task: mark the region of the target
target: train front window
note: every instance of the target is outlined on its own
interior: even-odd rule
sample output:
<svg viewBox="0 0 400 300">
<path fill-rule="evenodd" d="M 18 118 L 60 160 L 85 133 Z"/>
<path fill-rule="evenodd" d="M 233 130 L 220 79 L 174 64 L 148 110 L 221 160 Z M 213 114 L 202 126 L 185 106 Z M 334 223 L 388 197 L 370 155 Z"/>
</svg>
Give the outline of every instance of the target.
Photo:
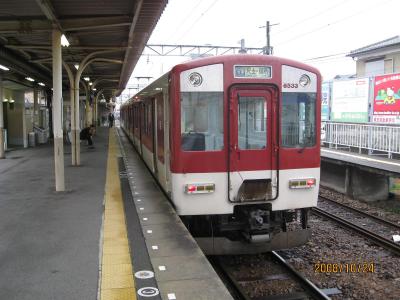
<svg viewBox="0 0 400 300">
<path fill-rule="evenodd" d="M 238 104 L 238 144 L 239 148 L 243 150 L 258 149 L 262 149 L 266 148 L 266 125 L 267 111 L 265 99 L 262 97 L 239 97 Z"/>
<path fill-rule="evenodd" d="M 316 93 L 283 93 L 282 101 L 281 126 L 282 146 L 290 148 L 301 148 L 314 146 L 316 142 Z"/>
<path fill-rule="evenodd" d="M 212 151 L 221 150 L 223 147 L 223 92 L 181 92 L 181 148 L 185 151 Z"/>
</svg>

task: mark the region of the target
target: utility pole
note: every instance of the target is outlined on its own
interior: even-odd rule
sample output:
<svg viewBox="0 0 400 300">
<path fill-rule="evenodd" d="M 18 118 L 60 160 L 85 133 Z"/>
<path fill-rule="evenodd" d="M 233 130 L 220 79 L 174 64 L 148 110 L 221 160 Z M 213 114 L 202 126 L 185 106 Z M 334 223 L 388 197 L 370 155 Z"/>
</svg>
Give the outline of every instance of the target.
<svg viewBox="0 0 400 300">
<path fill-rule="evenodd" d="M 240 47 L 239 53 L 243 54 L 247 53 L 247 51 L 245 47 L 245 39 L 242 39 L 239 41 L 241 46 Z"/>
<path fill-rule="evenodd" d="M 267 55 L 271 55 L 272 54 L 272 50 L 270 44 L 270 23 L 268 20 L 266 23 L 266 41 L 267 41 L 265 54 Z"/>
<path fill-rule="evenodd" d="M 268 20 L 266 23 L 266 26 L 261 26 L 258 28 L 266 28 L 266 45 L 263 49 L 263 54 L 268 55 L 272 55 L 273 53 L 273 48 L 270 44 L 270 27 L 272 26 L 279 25 L 279 23 L 274 24 L 270 24 L 270 23 Z"/>
</svg>

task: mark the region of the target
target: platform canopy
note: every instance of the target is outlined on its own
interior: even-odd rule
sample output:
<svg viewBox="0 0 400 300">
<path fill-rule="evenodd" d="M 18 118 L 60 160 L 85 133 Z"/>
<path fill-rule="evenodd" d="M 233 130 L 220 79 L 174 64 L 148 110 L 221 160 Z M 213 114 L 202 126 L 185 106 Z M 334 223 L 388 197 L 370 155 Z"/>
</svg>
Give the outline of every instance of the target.
<svg viewBox="0 0 400 300">
<path fill-rule="evenodd" d="M 84 58 L 92 54 L 94 59 L 83 72 L 82 77 L 89 77 L 94 84 L 97 91 L 101 90 L 107 100 L 113 95 L 118 96 L 125 87 L 134 68 L 153 30 L 167 3 L 167 0 L 48 0 L 1 0 L 0 5 L 0 64 L 10 69 L 9 71 L 0 70 L 3 74 L 3 80 L 9 84 L 17 82 L 27 85 L 34 86 L 41 82 L 48 87 L 52 87 L 51 69 L 52 59 L 51 44 L 52 28 L 59 29 L 66 37 L 69 43 L 69 47 L 63 47 L 63 61 L 74 71 Z M 63 82 L 65 87 L 69 86 L 68 75 L 63 69 Z M 35 82 L 27 82 L 26 77 L 34 78 Z"/>
</svg>

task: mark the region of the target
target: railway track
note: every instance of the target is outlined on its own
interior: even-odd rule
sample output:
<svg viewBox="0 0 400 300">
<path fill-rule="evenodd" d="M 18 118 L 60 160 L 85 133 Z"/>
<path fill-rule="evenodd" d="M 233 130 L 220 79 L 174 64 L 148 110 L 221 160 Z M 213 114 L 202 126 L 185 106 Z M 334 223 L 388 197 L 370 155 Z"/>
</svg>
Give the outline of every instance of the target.
<svg viewBox="0 0 400 300">
<path fill-rule="evenodd" d="M 235 299 L 244 300 L 282 300 L 287 299 L 291 300 L 298 299 L 331 299 L 329 297 L 309 280 L 291 266 L 285 259 L 276 252 L 272 250 L 271 255 L 272 263 L 278 264 L 281 270 L 277 274 L 261 276 L 242 275 L 240 278 L 236 278 L 226 265 L 217 257 L 211 259 L 211 262 L 219 275 L 220 275 Z M 286 281 L 294 281 L 294 285 L 300 287 L 288 293 L 262 296 L 251 296 L 244 286 L 257 282 L 265 285 L 266 283 L 275 281 L 279 283 Z M 282 273 L 282 270 L 287 271 Z"/>
<path fill-rule="evenodd" d="M 320 217 L 333 221 L 343 227 L 343 228 L 352 230 L 360 235 L 365 237 L 374 243 L 385 248 L 389 250 L 395 254 L 400 256 L 400 245 L 372 231 L 355 224 L 354 220 L 355 218 L 353 213 L 351 220 L 340 217 L 335 214 L 323 209 L 319 208 L 312 208 L 312 213 Z M 399 225 L 389 221 L 348 206 L 325 197 L 319 197 L 321 198 L 354 213 L 362 216 L 370 219 L 395 229 L 398 230 L 400 229 Z"/>
<path fill-rule="evenodd" d="M 342 207 L 348 210 L 356 213 L 365 217 L 372 219 L 385 225 L 391 226 L 400 230 L 400 225 L 390 221 L 368 213 L 350 206 L 336 201 L 334 200 L 320 195 L 319 198 L 334 204 L 335 205 Z"/>
</svg>

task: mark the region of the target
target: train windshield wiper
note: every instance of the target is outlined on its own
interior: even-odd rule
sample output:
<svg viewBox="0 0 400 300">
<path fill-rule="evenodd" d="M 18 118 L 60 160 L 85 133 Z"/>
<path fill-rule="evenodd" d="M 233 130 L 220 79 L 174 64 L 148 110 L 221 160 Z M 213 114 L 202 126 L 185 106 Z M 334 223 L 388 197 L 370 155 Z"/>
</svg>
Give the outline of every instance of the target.
<svg viewBox="0 0 400 300">
<path fill-rule="evenodd" d="M 308 144 L 304 142 L 300 144 L 299 143 L 300 148 L 298 148 L 298 153 L 302 153 L 305 149 L 306 148 L 308 147 Z"/>
</svg>

